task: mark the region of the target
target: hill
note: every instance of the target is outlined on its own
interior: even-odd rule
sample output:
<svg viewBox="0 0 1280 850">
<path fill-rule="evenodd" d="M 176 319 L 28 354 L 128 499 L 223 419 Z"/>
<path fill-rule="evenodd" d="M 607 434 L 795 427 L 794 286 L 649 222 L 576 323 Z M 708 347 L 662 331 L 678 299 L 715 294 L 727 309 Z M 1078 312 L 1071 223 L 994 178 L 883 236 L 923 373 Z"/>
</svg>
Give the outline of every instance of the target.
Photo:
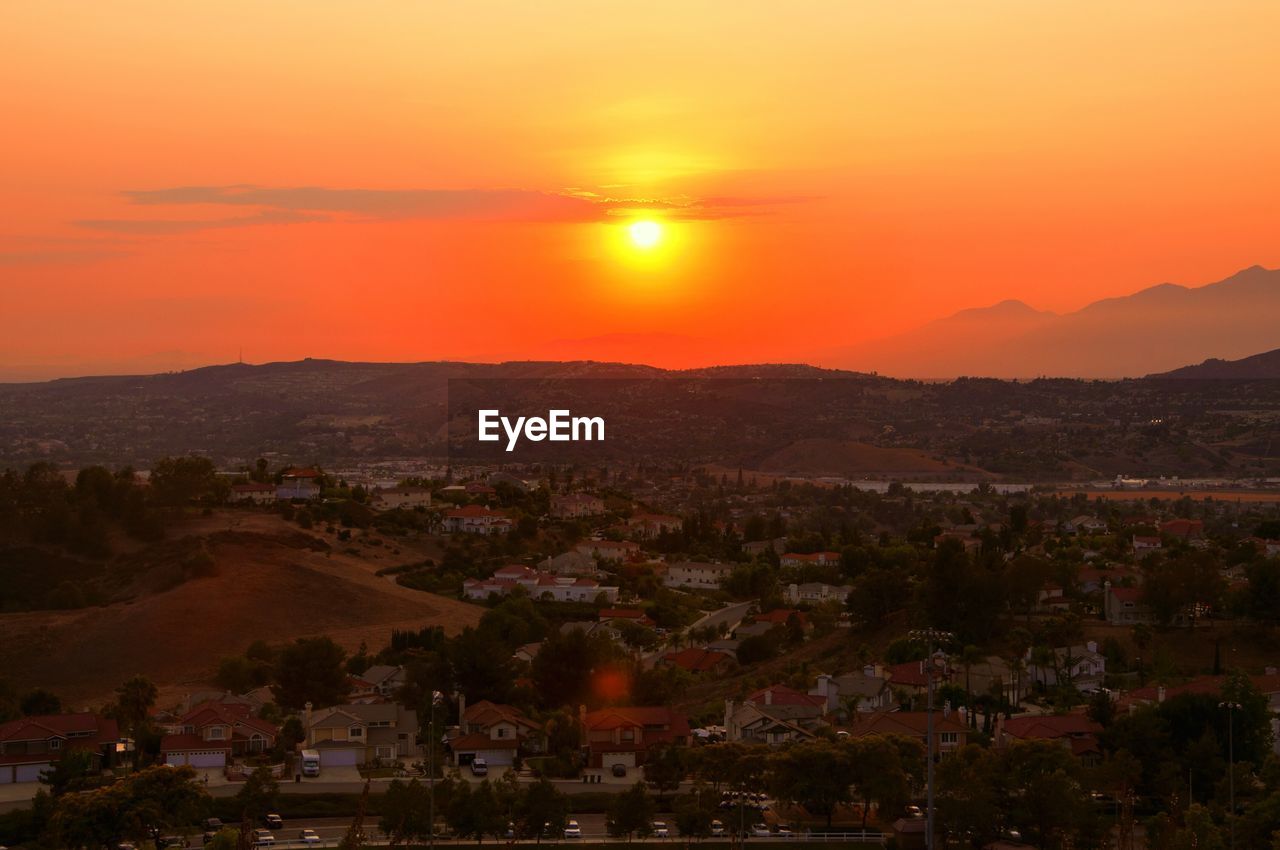
<svg viewBox="0 0 1280 850">
<path fill-rule="evenodd" d="M 1171 369 L 1192 360 L 1211 357 L 1242 357 L 1280 345 L 1280 271 L 1254 266 L 1214 283 L 1195 288 L 1165 283 L 1126 296 L 1096 301 L 1075 312 L 1059 315 L 1037 311 L 1020 302 L 1005 302 L 989 308 L 964 311 L 898 336 L 850 345 L 824 359 L 832 365 L 903 377 L 942 379 L 963 375 L 1014 378 L 1045 376 L 1110 379 L 1139 376 Z"/>
<path fill-rule="evenodd" d="M 1149 377 L 1171 379 L 1230 380 L 1269 380 L 1280 379 L 1280 348 L 1233 361 L 1211 358 L 1197 365 L 1191 365 Z"/>
<path fill-rule="evenodd" d="M 943 459 L 934 458 L 918 450 L 902 448 L 883 448 L 858 441 L 810 438 L 795 442 L 769 455 L 758 462 L 757 469 L 766 474 L 857 477 L 872 476 L 914 477 L 919 476 L 953 476 L 967 472 L 982 476 L 983 470 L 952 464 Z"/>
<path fill-rule="evenodd" d="M 186 538 L 198 540 L 214 559 L 211 573 L 165 589 L 140 588 L 133 597 L 97 607 L 0 615 L 0 675 L 20 690 L 38 685 L 52 690 L 74 705 L 90 705 L 107 700 L 116 684 L 142 670 L 172 696 L 208 685 L 221 658 L 242 652 L 252 641 L 285 642 L 300 637 L 328 635 L 352 652 L 363 642 L 376 649 L 386 644 L 392 630 L 441 625 L 451 634 L 479 621 L 480 607 L 398 586 L 393 580 L 375 575 L 378 569 L 413 560 L 419 553 L 394 554 L 379 547 L 342 544 L 322 532 L 304 534 L 275 515 L 221 513 L 194 521 L 182 531 Z"/>
</svg>

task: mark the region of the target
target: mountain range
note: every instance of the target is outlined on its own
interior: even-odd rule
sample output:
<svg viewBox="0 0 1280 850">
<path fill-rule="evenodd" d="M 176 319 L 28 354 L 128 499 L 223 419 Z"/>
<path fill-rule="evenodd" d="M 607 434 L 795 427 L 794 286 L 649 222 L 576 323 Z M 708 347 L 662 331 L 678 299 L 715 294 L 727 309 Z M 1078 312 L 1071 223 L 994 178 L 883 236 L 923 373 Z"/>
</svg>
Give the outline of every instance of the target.
<svg viewBox="0 0 1280 850">
<path fill-rule="evenodd" d="M 1066 377 L 1111 379 L 1161 373 L 1210 358 L 1242 358 L 1280 346 L 1280 270 L 1253 266 L 1219 281 L 1197 288 L 1165 283 L 1125 296 L 1100 300 L 1072 313 L 1060 314 L 1037 310 L 1015 299 L 988 307 L 966 310 L 888 339 L 873 340 L 842 348 L 821 360 L 826 365 L 899 377 L 944 379 L 967 375 L 1004 378 Z"/>
</svg>

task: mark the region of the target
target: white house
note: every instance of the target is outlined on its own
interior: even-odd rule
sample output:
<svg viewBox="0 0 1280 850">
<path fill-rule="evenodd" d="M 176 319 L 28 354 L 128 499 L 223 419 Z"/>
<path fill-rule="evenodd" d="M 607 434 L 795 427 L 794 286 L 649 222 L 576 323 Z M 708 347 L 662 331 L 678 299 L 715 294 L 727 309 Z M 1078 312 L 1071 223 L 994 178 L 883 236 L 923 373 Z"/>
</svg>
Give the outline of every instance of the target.
<svg viewBox="0 0 1280 850">
<path fill-rule="evenodd" d="M 663 580 L 664 585 L 670 587 L 713 589 L 718 589 L 723 581 L 732 573 L 733 565 L 716 563 L 684 561 L 669 565 Z"/>
<path fill-rule="evenodd" d="M 501 512 L 477 505 L 468 505 L 463 507 L 446 511 L 443 522 L 444 530 L 450 533 L 462 533 L 486 535 L 508 533 L 512 526 L 512 521 Z"/>
</svg>

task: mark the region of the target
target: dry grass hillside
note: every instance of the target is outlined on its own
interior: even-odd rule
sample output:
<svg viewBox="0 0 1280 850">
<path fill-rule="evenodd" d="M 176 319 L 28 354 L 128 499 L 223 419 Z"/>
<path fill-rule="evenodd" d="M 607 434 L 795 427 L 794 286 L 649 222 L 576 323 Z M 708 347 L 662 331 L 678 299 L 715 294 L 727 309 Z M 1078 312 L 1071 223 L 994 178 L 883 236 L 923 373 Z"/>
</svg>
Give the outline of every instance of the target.
<svg viewBox="0 0 1280 850">
<path fill-rule="evenodd" d="M 257 638 L 276 643 L 308 636 L 328 635 L 352 652 L 364 641 L 373 650 L 385 645 L 392 629 L 413 629 L 440 624 L 451 634 L 478 622 L 482 609 L 473 605 L 405 588 L 375 573 L 380 569 L 421 558 L 422 552 L 390 551 L 388 547 L 339 542 L 322 532 L 304 532 L 273 515 L 227 513 L 199 518 L 174 533 L 200 538 L 214 560 L 213 573 L 158 592 L 140 592 L 129 600 L 72 611 L 45 611 L 0 615 L 0 674 L 21 690 L 41 685 L 59 694 L 72 705 L 90 705 L 107 700 L 116 684 L 141 672 L 161 686 L 163 694 L 177 694 L 208 683 L 220 658 L 241 652 Z"/>
</svg>

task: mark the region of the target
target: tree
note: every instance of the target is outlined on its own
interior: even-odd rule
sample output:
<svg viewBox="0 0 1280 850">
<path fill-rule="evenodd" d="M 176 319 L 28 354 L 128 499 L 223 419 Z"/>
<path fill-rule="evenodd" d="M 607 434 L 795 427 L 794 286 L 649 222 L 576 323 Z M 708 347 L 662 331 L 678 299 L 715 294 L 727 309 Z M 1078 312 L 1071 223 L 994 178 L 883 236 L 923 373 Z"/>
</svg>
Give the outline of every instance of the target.
<svg viewBox="0 0 1280 850">
<path fill-rule="evenodd" d="M 51 692 L 42 688 L 36 688 L 24 695 L 20 702 L 21 713 L 26 716 L 52 715 L 61 713 L 62 709 L 60 698 Z"/>
<path fill-rule="evenodd" d="M 141 675 L 135 675 L 116 688 L 116 713 L 123 726 L 136 737 L 147 722 L 151 710 L 154 706 L 158 695 L 158 689 L 149 679 Z"/>
<path fill-rule="evenodd" d="M 666 792 L 677 790 L 685 775 L 685 768 L 681 749 L 674 746 L 663 746 L 650 750 L 643 768 L 645 780 L 657 792 L 660 805 Z"/>
<path fill-rule="evenodd" d="M 654 805 L 643 782 L 637 782 L 626 791 L 615 795 L 607 813 L 606 824 L 609 836 L 625 836 L 629 839 L 638 833 L 642 838 L 650 833 L 654 809 Z"/>
<path fill-rule="evenodd" d="M 190 456 L 176 458 L 164 457 L 154 463 L 149 480 L 151 492 L 158 505 L 179 506 L 207 496 L 214 496 L 220 492 L 217 470 L 212 461 L 207 458 Z"/>
<path fill-rule="evenodd" d="M 380 830 L 387 835 L 390 843 L 394 847 L 430 835 L 428 788 L 415 778 L 407 783 L 397 779 L 390 782 L 382 802 L 382 815 L 379 825 Z"/>
<path fill-rule="evenodd" d="M 51 764 L 51 768 L 40 775 L 40 781 L 49 787 L 49 793 L 56 798 L 66 793 L 81 790 L 93 773 L 94 763 L 94 754 L 87 750 L 75 749 L 65 752 L 61 758 Z"/>
<path fill-rule="evenodd" d="M 568 798 L 544 777 L 527 787 L 517 801 L 514 820 L 519 838 L 535 838 L 539 843 L 544 834 L 553 835 L 562 834 L 569 810 Z"/>
<path fill-rule="evenodd" d="M 910 777 L 903 763 L 902 741 L 896 742 L 885 737 L 873 736 L 854 740 L 848 743 L 848 779 L 862 805 L 862 828 L 866 830 L 871 807 L 874 802 L 881 812 L 894 812 L 903 809 L 910 798 Z M 915 742 L 906 742 L 907 746 Z"/>
<path fill-rule="evenodd" d="M 343 703 L 349 690 L 343 664 L 346 652 L 328 637 L 300 638 L 282 650 L 274 666 L 276 682 L 271 688 L 277 703 L 283 708 L 297 710 L 309 702 L 316 706 L 328 706 Z"/>
<path fill-rule="evenodd" d="M 717 810 L 716 795 L 708 787 L 701 785 L 690 794 L 677 799 L 674 809 L 674 820 L 681 837 L 703 839 L 711 835 L 712 822 Z"/>
<path fill-rule="evenodd" d="M 852 800 L 851 788 L 854 778 L 850 747 L 846 745 L 834 745 L 824 742 L 805 742 L 773 754 L 769 758 L 769 785 L 776 798 L 801 805 L 810 813 L 824 818 L 830 828 L 836 807 Z"/>
<path fill-rule="evenodd" d="M 280 788 L 268 767 L 260 767 L 255 769 L 237 793 L 235 798 L 237 806 L 244 818 L 253 822 L 258 822 L 267 814 L 274 812 L 279 808 Z"/>
<path fill-rule="evenodd" d="M 456 784 L 448 804 L 447 817 L 448 822 L 460 838 L 475 838 L 479 844 L 484 836 L 499 834 L 505 826 L 505 817 L 500 809 L 493 787 L 486 779 L 473 790 L 467 782 L 460 782 Z"/>
</svg>

